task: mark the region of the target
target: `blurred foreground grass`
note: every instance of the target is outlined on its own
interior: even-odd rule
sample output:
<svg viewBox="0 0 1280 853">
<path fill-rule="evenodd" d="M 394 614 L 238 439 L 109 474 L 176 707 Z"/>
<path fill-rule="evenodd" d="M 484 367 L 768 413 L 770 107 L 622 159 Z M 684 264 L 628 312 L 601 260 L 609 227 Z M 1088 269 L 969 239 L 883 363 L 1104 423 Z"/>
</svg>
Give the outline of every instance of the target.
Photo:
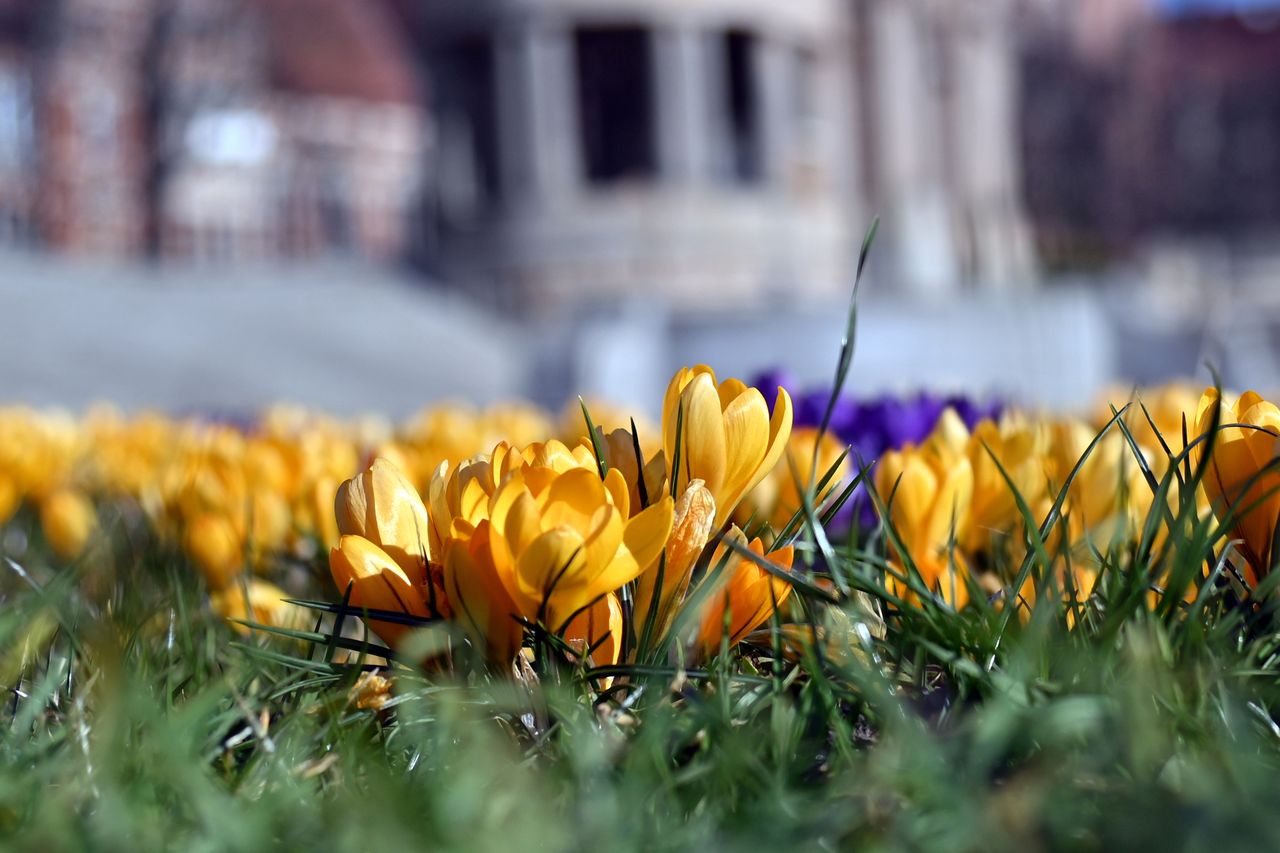
<svg viewBox="0 0 1280 853">
<path fill-rule="evenodd" d="M 397 672 L 393 698 L 380 710 L 361 710 L 350 698 L 360 665 L 325 663 L 324 652 L 274 637 L 238 635 L 208 610 L 207 595 L 184 560 L 155 543 L 117 536 L 67 569 L 53 569 L 38 547 L 0 565 L 0 673 L 7 688 L 0 744 L 0 845 L 27 849 L 334 850 L 450 849 L 473 850 L 835 849 L 865 846 L 938 850 L 1273 847 L 1280 839 L 1280 814 L 1271 802 L 1280 785 L 1280 636 L 1270 604 L 1242 603 L 1219 572 L 1204 571 L 1195 596 L 1159 597 L 1139 572 L 1104 571 L 1082 614 L 1044 594 L 1028 620 L 1004 619 L 1000 608 L 972 606 L 958 613 L 937 604 L 889 611 L 883 639 L 845 637 L 855 652 L 773 658 L 768 649 L 711 663 L 705 672 L 635 674 L 625 703 L 597 700 L 571 681 L 444 677 L 407 669 Z M 880 557 L 848 547 L 837 552 L 846 576 L 858 581 Z M 835 609 L 822 618 L 830 637 L 865 613 Z M 1169 552 L 1203 546 L 1191 534 Z M 1252 601 L 1272 602 L 1264 587 Z"/>
</svg>

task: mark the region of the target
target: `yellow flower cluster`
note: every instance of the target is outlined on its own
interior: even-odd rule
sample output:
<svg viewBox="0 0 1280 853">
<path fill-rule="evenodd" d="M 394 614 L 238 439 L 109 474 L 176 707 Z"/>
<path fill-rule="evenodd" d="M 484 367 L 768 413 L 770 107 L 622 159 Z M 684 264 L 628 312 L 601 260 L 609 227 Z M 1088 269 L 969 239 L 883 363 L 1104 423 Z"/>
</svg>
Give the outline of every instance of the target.
<svg viewBox="0 0 1280 853">
<path fill-rule="evenodd" d="M 205 578 L 216 610 L 229 618 L 295 625 L 303 615 L 267 577 L 327 554 L 330 573 L 355 607 L 450 621 L 493 663 L 509 663 L 531 634 L 553 635 L 596 664 L 616 663 L 634 653 L 635 638 L 663 639 L 684 624 L 679 643 L 696 654 L 713 654 L 725 639 L 733 645 L 768 621 L 791 587 L 761 561 L 789 570 L 793 551 L 772 541 L 824 475 L 833 472 L 824 492 L 849 481 L 852 466 L 837 438 L 808 427 L 792 428 L 792 403 L 781 388 L 771 408 L 761 391 L 700 366 L 680 370 L 667 388 L 660 425 L 641 424 L 598 401 L 590 406 L 598 431 L 589 437 L 576 404 L 557 418 L 532 406 L 435 406 L 397 425 L 376 419 L 340 420 L 293 407 L 273 407 L 249 426 L 96 408 L 79 418 L 21 407 L 0 408 L 0 527 L 21 512 L 60 560 L 73 561 L 119 523 L 146 525 L 158 538 L 183 551 Z M 1113 413 L 1110 401 L 1085 420 L 1010 412 L 969 429 L 949 410 L 925 441 L 883 454 L 873 480 L 895 534 L 888 538 L 889 591 L 910 601 L 924 592 L 907 574 L 911 566 L 930 593 L 960 608 L 974 595 L 1006 591 L 1030 541 L 1014 489 L 1035 521 L 1043 519 L 1074 469 L 1059 523 L 1043 543 L 1055 562 L 1052 577 L 1019 590 L 1025 604 L 1046 586 L 1086 594 L 1095 582 L 1097 557 L 1138 540 L 1154 499 L 1137 458 L 1159 479 L 1189 437 L 1192 463 L 1208 471 L 1196 502 L 1229 529 L 1244 579 L 1256 583 L 1277 559 L 1273 540 L 1280 513 L 1280 409 L 1251 392 L 1236 398 L 1169 385 L 1143 394 L 1122 420 L 1130 439 L 1113 426 L 1079 462 Z M 703 573 L 718 584 L 693 619 L 678 619 Z M 371 629 L 392 646 L 404 638 L 413 620 L 371 619 Z M 1169 510 L 1179 507 L 1176 480 L 1169 494 Z M 1221 429 L 1206 440 L 1216 416 Z"/>
<path fill-rule="evenodd" d="M 708 367 L 680 370 L 667 391 L 662 427 L 663 449 L 638 459 L 634 434 L 624 429 L 597 432 L 598 458 L 589 435 L 571 444 L 554 439 L 521 445 L 502 441 L 489 452 L 438 465 L 422 496 L 395 463 L 382 456 L 337 491 L 335 514 L 341 538 L 330 554 L 330 570 L 354 607 L 453 621 L 494 664 L 511 664 L 528 630 L 536 628 L 559 638 L 579 657 L 604 666 L 622 661 L 627 628 L 621 592 L 631 590 L 633 635 L 645 630 L 656 639 L 666 634 L 683 604 L 699 556 L 712 543 L 711 564 L 722 571 L 722 584 L 707 598 L 689 643 L 695 653 L 713 654 L 724 637 L 733 645 L 766 621 L 791 590 L 788 584 L 742 553 L 748 550 L 764 560 L 764 545 L 731 527 L 717 546 L 713 538 L 743 499 L 777 464 L 791 432 L 790 399 L 780 388 L 772 417 L 762 393 L 732 378 L 719 383 Z M 371 628 L 393 645 L 411 628 L 404 623 L 372 618 Z M 789 570 L 793 551 L 783 547 L 767 555 L 770 563 Z"/>
<path fill-rule="evenodd" d="M 541 410 L 525 405 L 500 405 L 484 411 L 460 405 L 443 405 L 423 410 L 396 427 L 375 418 L 345 421 L 290 406 L 274 406 L 248 426 L 197 418 L 174 418 L 149 411 L 130 416 L 103 405 L 77 419 L 63 412 L 41 412 L 25 407 L 0 408 L 0 527 L 26 505 L 54 555 L 67 562 L 78 559 L 100 529 L 99 509 L 140 519 L 155 535 L 181 549 L 205 577 L 220 613 L 241 618 L 261 602 L 282 602 L 285 593 L 255 575 L 289 559 L 304 560 L 338 543 L 339 533 L 333 514 L 333 497 L 339 483 L 376 455 L 396 460 L 413 480 L 425 487 L 442 459 L 467 457 L 491 448 L 498 437 L 524 442 L 555 435 L 560 428 L 575 437 L 582 431 L 567 415 L 562 426 Z M 618 414 L 601 405 L 605 423 L 619 423 Z M 269 613 L 286 614 L 283 605 L 271 605 Z M 246 588 L 252 593 L 253 607 L 243 600 Z"/>
<path fill-rule="evenodd" d="M 0 526 L 9 519 L 25 500 L 36 507 L 51 548 L 64 559 L 74 558 L 84 548 L 97 524 L 95 510 L 82 489 L 76 488 L 70 476 L 73 462 L 81 453 L 84 446 L 84 438 L 73 419 L 62 413 L 42 413 L 23 407 L 0 409 Z"/>
<path fill-rule="evenodd" d="M 1156 497 L 1141 468 L 1144 463 L 1157 482 L 1165 476 L 1173 456 L 1184 452 L 1183 421 L 1191 440 L 1208 427 L 1206 418 L 1197 416 L 1198 396 L 1180 384 L 1140 393 L 1146 414 L 1136 402 L 1107 432 L 1099 438 L 1100 431 L 1129 400 L 1129 395 L 1110 397 L 1090 421 L 1057 417 L 1034 417 L 1014 410 L 995 420 L 983 420 L 971 431 L 948 409 L 926 441 L 884 454 L 875 472 L 875 486 L 887 507 L 901 546 L 890 549 L 892 591 L 909 599 L 919 598 L 904 580 L 909 561 L 930 590 L 955 607 L 964 606 L 975 589 L 991 595 L 1008 588 L 1030 542 L 1015 490 L 1038 525 L 1044 519 L 1074 470 L 1061 511 L 1062 521 L 1050 531 L 1044 544 L 1055 565 L 1050 581 L 1063 594 L 1088 595 L 1096 579 L 1098 555 L 1138 540 Z M 1168 500 L 1171 515 L 1179 507 L 1178 479 L 1171 479 Z M 1037 589 L 1028 583 L 1019 590 L 1022 605 L 1033 602 Z M 1196 494 L 1200 513 L 1209 512 L 1208 497 Z M 1158 542 L 1168 534 L 1162 525 Z"/>
<path fill-rule="evenodd" d="M 80 419 L 22 408 L 0 409 L 0 525 L 27 506 L 24 524 L 37 524 L 57 558 L 75 561 L 101 530 L 138 523 L 185 554 L 206 580 L 215 610 L 230 619 L 298 626 L 305 615 L 268 579 L 325 551 L 339 590 L 351 589 L 353 606 L 452 620 L 491 661 L 510 661 L 531 628 L 540 627 L 599 664 L 622 659 L 624 629 L 660 640 L 673 630 L 700 564 L 717 583 L 679 641 L 695 654 L 715 652 L 724 637 L 734 644 L 766 622 L 791 587 L 744 554 L 765 560 L 765 543 L 728 524 L 737 506 L 773 472 L 788 445 L 792 418 L 790 398 L 780 389 L 772 411 L 760 391 L 701 366 L 679 371 L 666 393 L 662 425 L 634 424 L 630 417 L 595 401 L 590 405 L 598 432 L 589 437 L 576 405 L 557 419 L 534 407 L 513 404 L 480 411 L 455 404 L 430 407 L 397 426 L 373 419 L 342 421 L 289 406 L 271 408 L 250 425 L 96 408 Z M 394 645 L 408 627 L 374 619 L 372 629 Z M 781 547 L 766 556 L 775 567 L 790 568 L 793 552 Z"/>
</svg>

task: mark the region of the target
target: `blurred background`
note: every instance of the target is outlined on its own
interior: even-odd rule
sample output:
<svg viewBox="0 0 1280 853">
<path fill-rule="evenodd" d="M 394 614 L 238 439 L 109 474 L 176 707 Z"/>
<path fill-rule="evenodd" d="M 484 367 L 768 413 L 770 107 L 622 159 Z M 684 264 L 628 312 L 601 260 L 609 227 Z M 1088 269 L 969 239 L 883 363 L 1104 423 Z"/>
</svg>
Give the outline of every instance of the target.
<svg viewBox="0 0 1280 853">
<path fill-rule="evenodd" d="M 703 361 L 741 377 L 784 366 L 805 386 L 830 381 L 861 241 L 874 215 L 882 220 L 862 294 L 853 392 L 920 389 L 999 395 L 1032 405 L 1082 406 L 1106 383 L 1147 383 L 1220 369 L 1228 384 L 1277 389 L 1280 374 L 1280 0 L 1235 0 L 0 0 L 0 399 L 78 407 L 97 399 L 183 411 L 247 411 L 276 400 L 397 415 L 444 397 L 480 403 L 520 395 L 554 407 L 578 392 L 654 410 L 675 367 Z"/>
</svg>

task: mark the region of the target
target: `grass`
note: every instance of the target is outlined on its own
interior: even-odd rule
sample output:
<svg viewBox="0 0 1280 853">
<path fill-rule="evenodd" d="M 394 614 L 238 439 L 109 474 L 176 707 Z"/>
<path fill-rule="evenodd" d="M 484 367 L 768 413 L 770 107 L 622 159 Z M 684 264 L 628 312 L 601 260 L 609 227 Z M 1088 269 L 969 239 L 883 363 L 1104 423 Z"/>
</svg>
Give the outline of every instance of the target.
<svg viewBox="0 0 1280 853">
<path fill-rule="evenodd" d="M 380 711 L 360 710 L 347 701 L 360 665 L 326 662 L 325 649 L 262 634 L 239 636 L 210 612 L 195 572 L 159 544 L 122 531 L 73 567 L 55 568 L 35 544 L 1 568 L 0 673 L 10 688 L 0 743 L 0 844 L 32 848 L 232 850 L 445 848 L 578 850 L 894 848 L 944 850 L 1163 846 L 1191 849 L 1272 846 L 1280 837 L 1280 815 L 1270 797 L 1280 786 L 1280 633 L 1268 589 L 1243 602 L 1209 547 L 1213 531 L 1191 522 L 1184 508 L 1161 516 L 1166 538 L 1158 549 L 1121 541 L 1101 557 L 1103 573 L 1091 598 L 1072 606 L 1047 593 L 1049 550 L 1032 547 L 1027 563 L 1006 569 L 1043 589 L 1028 618 L 985 598 L 958 614 L 928 598 L 915 605 L 896 599 L 883 586 L 885 529 L 862 542 L 819 549 L 809 528 L 796 541 L 819 572 L 839 575 L 857 591 L 835 605 L 798 590 L 792 611 L 823 639 L 810 653 L 787 652 L 775 633 L 739 657 L 725 656 L 692 673 L 654 664 L 630 673 L 631 690 L 602 700 L 571 670 L 550 668 L 521 679 L 400 669 L 394 700 Z M 1190 596 L 1158 587 L 1172 566 L 1194 565 Z"/>
</svg>

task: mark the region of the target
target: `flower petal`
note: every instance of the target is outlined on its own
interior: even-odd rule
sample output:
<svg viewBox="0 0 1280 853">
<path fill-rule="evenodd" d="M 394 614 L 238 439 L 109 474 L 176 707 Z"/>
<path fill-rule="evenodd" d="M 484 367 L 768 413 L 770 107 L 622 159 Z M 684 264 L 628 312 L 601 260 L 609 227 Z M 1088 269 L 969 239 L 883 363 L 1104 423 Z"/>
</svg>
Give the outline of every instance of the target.
<svg viewBox="0 0 1280 853">
<path fill-rule="evenodd" d="M 709 375 L 699 374 L 689 384 L 680 398 L 683 409 L 683 427 L 681 435 L 681 459 L 674 458 L 674 448 L 668 453 L 673 470 L 679 470 L 678 484 L 682 487 L 691 479 L 703 479 L 713 494 L 719 495 L 725 481 L 726 457 L 726 437 L 724 420 L 716 388 Z"/>
</svg>

